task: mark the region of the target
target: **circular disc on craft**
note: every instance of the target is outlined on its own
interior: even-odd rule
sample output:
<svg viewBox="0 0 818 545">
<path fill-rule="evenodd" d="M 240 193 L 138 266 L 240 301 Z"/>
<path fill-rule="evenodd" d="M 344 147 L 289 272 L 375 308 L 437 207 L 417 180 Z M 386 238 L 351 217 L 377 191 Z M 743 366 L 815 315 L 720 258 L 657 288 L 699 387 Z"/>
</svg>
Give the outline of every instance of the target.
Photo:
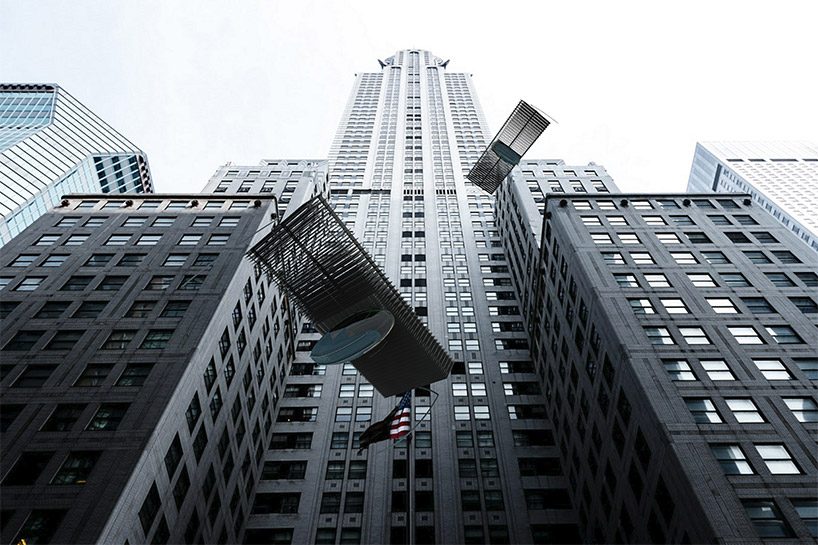
<svg viewBox="0 0 818 545">
<path fill-rule="evenodd" d="M 332 330 L 324 334 L 312 350 L 310 356 L 317 364 L 336 364 L 348 362 L 365 354 L 378 346 L 393 328 L 395 321 L 393 315 L 385 310 L 373 309 L 356 313 L 345 319 Z"/>
</svg>

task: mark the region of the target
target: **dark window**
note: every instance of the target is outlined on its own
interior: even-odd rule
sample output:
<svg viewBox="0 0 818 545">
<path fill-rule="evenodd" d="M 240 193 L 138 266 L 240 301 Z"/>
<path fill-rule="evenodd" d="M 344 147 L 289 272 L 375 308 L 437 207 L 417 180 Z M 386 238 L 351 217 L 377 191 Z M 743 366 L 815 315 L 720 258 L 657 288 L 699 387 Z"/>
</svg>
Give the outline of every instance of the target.
<svg viewBox="0 0 818 545">
<path fill-rule="evenodd" d="M 41 309 L 37 313 L 33 318 L 40 319 L 52 319 L 59 318 L 70 305 L 70 302 L 58 301 L 50 301 L 45 303 Z"/>
<path fill-rule="evenodd" d="M 337 513 L 340 511 L 341 493 L 323 492 L 320 508 L 320 513 Z"/>
<path fill-rule="evenodd" d="M 296 480 L 305 478 L 307 463 L 306 461 L 267 461 L 264 464 L 261 474 L 261 480 Z"/>
<path fill-rule="evenodd" d="M 173 333 L 173 330 L 161 329 L 153 329 L 149 331 L 139 347 L 141 349 L 165 349 Z"/>
<path fill-rule="evenodd" d="M 181 508 L 187 493 L 190 487 L 190 480 L 187 468 L 184 464 L 177 481 L 173 489 L 173 494 L 177 509 Z M 196 515 L 195 510 L 193 515 Z"/>
<path fill-rule="evenodd" d="M 41 509 L 35 509 L 31 513 L 17 535 L 12 541 L 14 543 L 27 543 L 31 544 L 40 543 L 49 543 L 60 524 L 67 510 Z"/>
<path fill-rule="evenodd" d="M 70 404 L 58 404 L 41 429 L 41 431 L 47 431 L 51 432 L 60 431 L 70 431 L 73 426 L 80 417 L 87 404 L 68 403 Z"/>
<path fill-rule="evenodd" d="M 531 510 L 556 509 L 571 509 L 571 504 L 570 499 L 566 490 L 562 489 L 531 489 L 524 490 L 527 508 Z"/>
<path fill-rule="evenodd" d="M 46 466 L 53 456 L 54 452 L 50 451 L 43 451 L 39 452 L 24 452 L 17 461 L 10 471 L 5 477 L 2 482 L 2 486 L 22 486 L 33 485 L 39 477 Z"/>
<path fill-rule="evenodd" d="M 116 386 L 142 386 L 148 377 L 153 366 L 153 363 L 133 362 L 128 364 L 120 376 L 116 383 Z"/>
<path fill-rule="evenodd" d="M 128 278 L 127 276 L 115 276 L 111 275 L 105 277 L 96 288 L 97 290 L 104 291 L 116 291 L 120 289 L 124 285 Z"/>
<path fill-rule="evenodd" d="M 742 232 L 726 232 L 725 234 L 729 240 L 735 243 L 751 243 L 750 239 Z"/>
<path fill-rule="evenodd" d="M 186 411 L 186 418 L 190 432 L 192 432 L 196 425 L 201 415 L 202 411 L 198 393 L 195 393 Z"/>
<path fill-rule="evenodd" d="M 789 297 L 790 301 L 804 314 L 814 314 L 818 313 L 818 306 L 814 300 L 808 297 Z"/>
<path fill-rule="evenodd" d="M 187 310 L 190 304 L 190 301 L 169 301 L 161 312 L 160 317 L 165 318 L 179 318 L 183 316 Z"/>
<path fill-rule="evenodd" d="M 102 345 L 101 349 L 106 350 L 125 350 L 130 342 L 132 341 L 135 334 L 135 330 L 113 330 L 106 342 Z"/>
<path fill-rule="evenodd" d="M 742 501 L 747 515 L 761 538 L 784 538 L 795 537 L 789 525 L 783 517 L 774 501 L 770 499 L 743 499 Z"/>
<path fill-rule="evenodd" d="M 766 299 L 762 297 L 742 297 L 741 299 L 751 313 L 756 314 L 775 314 L 776 312 Z"/>
<path fill-rule="evenodd" d="M 31 349 L 45 332 L 41 330 L 20 330 L 15 335 L 3 348 L 4 351 L 25 351 Z"/>
<path fill-rule="evenodd" d="M 795 274 L 806 286 L 813 287 L 818 287 L 818 274 L 811 272 L 796 272 Z"/>
<path fill-rule="evenodd" d="M 101 453 L 98 451 L 75 451 L 70 453 L 59 470 L 51 481 L 51 484 L 59 485 L 63 484 L 67 485 L 78 484 L 82 485 L 86 484 L 88 478 Z"/>
<path fill-rule="evenodd" d="M 74 330 L 70 331 L 58 331 L 45 347 L 45 350 L 57 350 L 64 351 L 71 350 L 73 347 L 79 340 L 82 336 L 84 332 L 79 330 Z"/>
<path fill-rule="evenodd" d="M 155 306 L 156 301 L 135 301 L 127 312 L 125 317 L 130 318 L 143 318 L 149 316 Z"/>
<path fill-rule="evenodd" d="M 129 403 L 102 403 L 94 416 L 85 429 L 89 431 L 113 431 L 117 430 L 129 407 Z"/>
<path fill-rule="evenodd" d="M 177 432 L 164 458 L 165 467 L 168 473 L 169 480 L 172 480 L 174 474 L 183 456 L 183 452 L 180 439 Z"/>
<path fill-rule="evenodd" d="M 270 444 L 270 448 L 274 450 L 283 449 L 310 449 L 313 433 L 274 433 L 271 438 Z M 333 446 L 334 444 L 335 434 L 333 434 Z M 342 447 L 346 449 L 346 444 Z M 334 445 L 332 448 L 336 448 Z"/>
<path fill-rule="evenodd" d="M 161 506 L 161 500 L 155 483 L 153 483 L 139 511 L 139 519 L 143 530 L 146 536 L 148 534 L 154 520 Z"/>
<path fill-rule="evenodd" d="M 361 492 L 347 492 L 346 495 L 344 511 L 346 513 L 362 513 L 364 504 L 364 494 Z M 419 506 L 417 506 L 417 510 L 424 510 Z"/>
<path fill-rule="evenodd" d="M 81 291 L 87 288 L 94 276 L 76 275 L 70 278 L 60 289 L 62 291 Z"/>
<path fill-rule="evenodd" d="M 100 386 L 105 380 L 115 364 L 101 363 L 89 363 L 85 368 L 74 384 L 77 387 L 93 387 Z"/>
<path fill-rule="evenodd" d="M 117 266 L 124 267 L 135 267 L 140 265 L 143 261 L 147 254 L 125 254 L 120 260 L 117 264 Z"/>
<path fill-rule="evenodd" d="M 57 364 L 29 364 L 12 385 L 15 388 L 38 388 L 43 386 L 52 373 L 57 368 Z"/>
<path fill-rule="evenodd" d="M 108 302 L 106 301 L 84 301 L 74 313 L 72 317 L 75 318 L 97 318 L 102 311 L 106 306 Z"/>
</svg>

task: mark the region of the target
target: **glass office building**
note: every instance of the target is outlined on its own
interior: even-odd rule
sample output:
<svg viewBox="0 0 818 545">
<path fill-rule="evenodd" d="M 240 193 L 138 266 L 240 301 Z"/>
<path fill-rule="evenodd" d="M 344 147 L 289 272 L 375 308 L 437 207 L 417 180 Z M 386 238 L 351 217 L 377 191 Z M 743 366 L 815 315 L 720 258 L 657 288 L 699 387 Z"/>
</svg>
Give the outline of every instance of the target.
<svg viewBox="0 0 818 545">
<path fill-rule="evenodd" d="M 99 192 L 113 194 L 130 192 L 140 193 L 153 191 L 147 159 L 144 153 L 59 86 L 48 84 L 0 84 L 0 216 L 0 246 L 5 244 L 46 211 L 59 203 L 61 194 Z"/>
</svg>

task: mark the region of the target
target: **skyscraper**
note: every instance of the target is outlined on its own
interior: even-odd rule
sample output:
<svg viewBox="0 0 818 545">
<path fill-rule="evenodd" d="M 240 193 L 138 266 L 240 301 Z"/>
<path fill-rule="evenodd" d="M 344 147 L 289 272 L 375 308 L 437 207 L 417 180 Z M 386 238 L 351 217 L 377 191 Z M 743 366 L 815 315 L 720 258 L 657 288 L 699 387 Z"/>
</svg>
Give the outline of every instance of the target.
<svg viewBox="0 0 818 545">
<path fill-rule="evenodd" d="M 137 193 L 153 191 L 146 155 L 58 85 L 44 84 L 0 84 L 0 229 L 0 246 L 6 243 L 43 213 L 59 203 L 60 196 L 69 193 Z"/>
<path fill-rule="evenodd" d="M 333 208 L 457 362 L 449 379 L 415 391 L 412 422 L 417 425 L 411 445 L 378 443 L 358 453 L 358 437 L 369 425 L 386 416 L 399 400 L 381 398 L 351 365 L 325 366 L 313 364 L 308 355 L 319 337 L 310 323 L 304 323 L 286 385 L 245 538 L 247 542 L 338 543 L 420 543 L 570 541 L 576 538 L 575 520 L 553 438 L 553 431 L 542 410 L 541 397 L 506 260 L 494 221 L 494 200 L 463 179 L 490 137 L 469 74 L 448 72 L 447 63 L 425 50 L 403 50 L 380 62 L 382 71 L 358 74 L 329 155 L 330 198 Z M 210 182 L 209 189 L 259 188 L 226 165 Z"/>
<path fill-rule="evenodd" d="M 524 256 L 511 262 L 512 269 L 533 267 L 528 323 L 534 359 L 546 398 L 546 413 L 553 422 L 583 542 L 704 542 L 747 543 L 766 539 L 808 542 L 818 536 L 814 432 L 818 416 L 815 386 L 818 375 L 818 336 L 815 329 L 818 258 L 746 194 L 671 194 L 578 193 L 556 188 L 546 195 L 540 212 L 525 180 L 513 179 L 498 193 L 498 221 L 508 253 Z M 525 232 L 541 212 L 545 214 L 541 234 L 536 256 L 528 255 Z"/>
<path fill-rule="evenodd" d="M 750 194 L 752 199 L 814 250 L 818 252 L 818 146 L 805 142 L 697 142 L 687 190 L 691 192 L 745 192 Z"/>
</svg>

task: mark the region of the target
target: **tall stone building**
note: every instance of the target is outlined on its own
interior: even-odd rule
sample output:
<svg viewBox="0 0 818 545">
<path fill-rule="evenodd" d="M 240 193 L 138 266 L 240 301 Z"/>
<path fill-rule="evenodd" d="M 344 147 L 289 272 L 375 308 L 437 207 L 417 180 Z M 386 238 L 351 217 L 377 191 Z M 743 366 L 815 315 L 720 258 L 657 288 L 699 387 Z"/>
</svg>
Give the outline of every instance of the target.
<svg viewBox="0 0 818 545">
<path fill-rule="evenodd" d="M 703 142 L 697 143 L 687 188 L 688 192 L 740 192 L 749 193 L 752 199 L 815 251 L 818 252 L 818 145 L 806 142 L 751 142 Z"/>
<path fill-rule="evenodd" d="M 68 193 L 141 193 L 153 191 L 147 159 L 144 153 L 58 85 L 48 84 L 0 84 L 0 246 L 6 243 L 42 214 L 59 203 L 61 196 Z"/>
<path fill-rule="evenodd" d="M 300 318 L 270 280 L 243 257 L 249 247 L 267 233 L 279 217 L 313 195 L 326 192 L 326 173 L 316 169 L 293 188 L 272 176 L 264 193 L 180 195 L 129 195 L 127 200 L 103 194 L 71 195 L 5 246 L 0 271 L 3 327 L 0 336 L 2 380 L 0 387 L 3 447 L 0 464 L 4 543 L 121 543 L 240 542 L 273 430 L 278 398 L 293 356 Z"/>
<path fill-rule="evenodd" d="M 815 390 L 818 377 L 818 350 L 815 254 L 745 194 L 590 194 L 554 192 L 546 195 L 539 211 L 525 179 L 512 179 L 498 195 L 498 222 L 509 253 L 523 254 L 520 270 L 530 265 L 528 328 L 531 332 L 532 352 L 546 398 L 546 413 L 554 424 L 561 460 L 568 474 L 570 497 L 577 509 L 582 540 L 590 542 L 704 542 L 747 543 L 765 539 L 810 542 L 818 535 L 815 440 L 818 418 Z M 543 213 L 542 235 L 527 234 L 541 243 L 535 256 L 520 238 Z"/>
</svg>

